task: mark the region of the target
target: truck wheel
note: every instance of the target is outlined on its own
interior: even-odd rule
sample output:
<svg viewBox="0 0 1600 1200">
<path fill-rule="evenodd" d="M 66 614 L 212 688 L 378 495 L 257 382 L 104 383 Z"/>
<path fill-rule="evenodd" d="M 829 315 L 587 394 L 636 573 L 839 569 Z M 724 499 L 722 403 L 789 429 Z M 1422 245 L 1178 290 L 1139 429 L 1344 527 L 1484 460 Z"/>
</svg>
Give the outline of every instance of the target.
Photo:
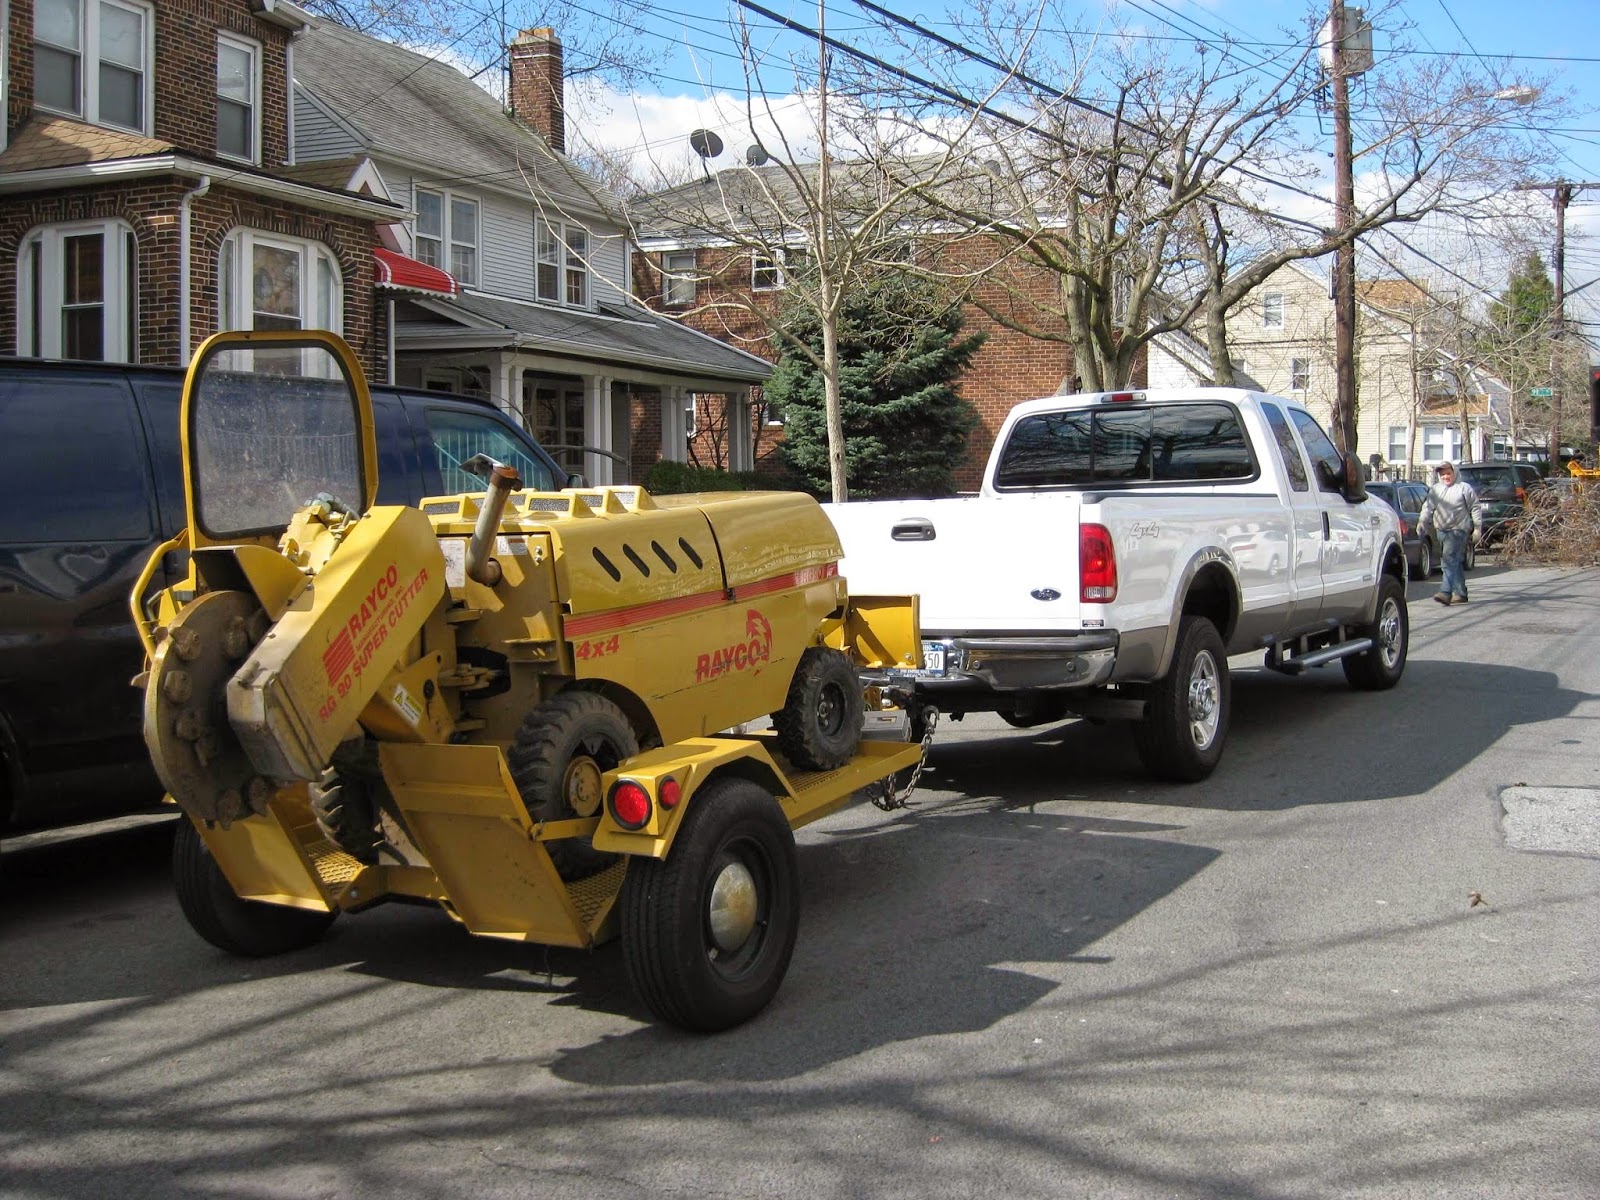
<svg viewBox="0 0 1600 1200">
<path fill-rule="evenodd" d="M 1409 640 L 1409 618 L 1402 584 L 1393 575 L 1385 575 L 1380 582 L 1375 622 L 1360 631 L 1361 636 L 1370 637 L 1374 644 L 1371 650 L 1341 659 L 1347 681 L 1357 690 L 1376 691 L 1392 688 L 1399 680 L 1404 670 Z"/>
<path fill-rule="evenodd" d="M 173 848 L 173 873 L 179 906 L 192 928 L 207 942 L 229 953 L 247 957 L 266 957 L 302 948 L 319 941 L 335 918 L 335 913 L 244 900 L 237 896 L 190 820 L 179 820 Z"/>
<path fill-rule="evenodd" d="M 781 751 L 795 765 L 806 770 L 832 770 L 842 766 L 853 757 L 859 744 L 864 717 L 864 703 L 860 681 L 848 658 L 840 651 L 825 647 L 811 647 L 804 652 L 793 676 L 783 710 L 772 716 Z"/>
<path fill-rule="evenodd" d="M 798 872 L 793 834 L 775 799 L 758 784 L 727 775 L 710 782 L 693 796 L 667 859 L 634 858 L 629 864 L 619 901 L 622 949 L 629 980 L 644 1003 L 657 1018 L 690 1031 L 713 1032 L 731 1028 L 753 1017 L 766 1006 L 781 984 L 795 946 L 799 917 Z"/>
<path fill-rule="evenodd" d="M 1179 623 L 1177 647 L 1169 675 L 1151 685 L 1146 718 L 1133 726 L 1134 738 L 1141 761 L 1153 777 L 1174 782 L 1196 782 L 1209 776 L 1220 760 L 1231 713 L 1231 684 L 1223 642 L 1214 624 L 1204 617 L 1184 616 Z"/>
<path fill-rule="evenodd" d="M 507 754 L 511 774 L 531 817 L 537 821 L 558 820 L 598 815 L 603 798 L 601 776 L 640 752 L 637 738 L 624 712 L 610 700 L 589 691 L 567 690 L 538 706 L 525 718 Z M 543 843 L 563 880 L 585 879 L 611 865 L 615 856 L 595 851 L 587 838 L 572 838 Z"/>
</svg>

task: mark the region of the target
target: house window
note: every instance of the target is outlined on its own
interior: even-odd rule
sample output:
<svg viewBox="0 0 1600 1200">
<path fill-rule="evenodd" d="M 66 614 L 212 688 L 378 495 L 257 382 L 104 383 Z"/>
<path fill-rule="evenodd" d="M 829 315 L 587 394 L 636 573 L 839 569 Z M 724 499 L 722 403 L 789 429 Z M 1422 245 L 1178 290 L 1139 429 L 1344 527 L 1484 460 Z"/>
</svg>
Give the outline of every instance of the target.
<svg viewBox="0 0 1600 1200">
<path fill-rule="evenodd" d="M 477 267 L 481 209 L 475 199 L 416 188 L 414 199 L 417 215 L 414 227 L 415 257 L 426 264 L 449 271 L 462 286 L 476 287 L 478 283 Z M 448 245 L 448 266 L 445 256 Z"/>
<path fill-rule="evenodd" d="M 577 224 L 537 220 L 536 225 L 536 285 L 538 298 L 550 302 L 585 308 L 589 306 L 589 230 Z"/>
<path fill-rule="evenodd" d="M 219 35 L 217 42 L 217 150 L 219 155 L 254 163 L 259 161 L 259 129 L 260 95 L 259 48 L 252 42 L 230 35 Z"/>
<path fill-rule="evenodd" d="M 1407 428 L 1403 426 L 1390 426 L 1388 430 L 1388 452 L 1387 457 L 1390 462 L 1403 463 L 1409 461 L 1409 441 Z"/>
<path fill-rule="evenodd" d="M 416 217 L 414 243 L 416 259 L 428 265 L 443 270 L 444 218 L 444 201 L 442 195 L 418 189 L 415 196 Z"/>
<path fill-rule="evenodd" d="M 1422 429 L 1423 461 L 1435 463 L 1447 459 L 1454 461 L 1460 458 L 1460 445 L 1459 430 L 1451 426 L 1427 426 Z"/>
<path fill-rule="evenodd" d="M 684 394 L 686 439 L 692 440 L 698 435 L 698 423 L 697 418 L 698 412 L 697 395 L 691 391 Z"/>
<path fill-rule="evenodd" d="M 136 243 L 131 229 L 119 221 L 44 227 L 24 237 L 18 252 L 18 353 L 36 356 L 101 361 L 134 361 L 136 344 Z"/>
<path fill-rule="evenodd" d="M 152 15 L 147 7 L 118 0 L 37 0 L 34 12 L 34 99 L 39 106 L 145 134 L 150 126 L 150 90 L 146 79 L 151 53 Z"/>
<path fill-rule="evenodd" d="M 766 291 L 779 290 L 788 286 L 790 281 L 807 259 L 804 250 L 783 248 L 778 251 L 776 257 L 759 251 L 752 252 L 751 287 L 753 291 Z"/>
<path fill-rule="evenodd" d="M 1262 327 L 1270 329 L 1284 329 L 1284 294 L 1273 292 L 1263 294 L 1262 301 Z"/>
<path fill-rule="evenodd" d="M 695 251 L 682 251 L 665 254 L 662 261 L 663 278 L 662 295 L 663 305 L 669 307 L 687 307 L 694 303 L 696 295 L 696 282 L 694 275 L 696 264 Z"/>
<path fill-rule="evenodd" d="M 219 330 L 295 330 L 308 328 L 342 332 L 342 275 L 336 259 L 323 244 L 238 228 L 227 236 L 219 254 Z"/>
<path fill-rule="evenodd" d="M 449 230 L 451 247 L 450 272 L 464 286 L 476 286 L 477 280 L 476 264 L 479 235 L 479 206 L 476 200 L 452 197 L 450 201 L 450 217 Z"/>
<path fill-rule="evenodd" d="M 1291 376 L 1290 387 L 1292 391 L 1306 391 L 1309 387 L 1311 363 L 1309 358 L 1295 357 L 1291 359 Z"/>
</svg>

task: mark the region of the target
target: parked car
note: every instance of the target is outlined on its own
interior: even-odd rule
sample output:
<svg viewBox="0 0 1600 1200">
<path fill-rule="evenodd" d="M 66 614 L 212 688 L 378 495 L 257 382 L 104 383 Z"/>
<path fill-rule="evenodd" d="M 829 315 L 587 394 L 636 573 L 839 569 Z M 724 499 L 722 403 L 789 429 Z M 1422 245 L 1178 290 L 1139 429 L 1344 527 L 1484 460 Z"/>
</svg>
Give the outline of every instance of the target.
<svg viewBox="0 0 1600 1200">
<path fill-rule="evenodd" d="M 0 357 L 0 827 L 54 825 L 161 794 L 141 737 L 140 696 L 130 684 L 144 654 L 130 618 L 128 596 L 152 549 L 185 526 L 179 416 L 183 371 L 176 369 Z M 517 466 L 531 487 L 564 487 L 568 475 L 527 434 L 485 402 L 414 390 L 378 386 L 373 393 L 380 467 L 379 503 L 416 504 L 423 496 L 483 489 L 459 464 L 480 452 Z M 170 586 L 187 574 L 185 555 L 174 554 L 158 570 L 150 590 Z"/>
<path fill-rule="evenodd" d="M 1534 464 L 1507 462 L 1457 465 L 1458 478 L 1470 484 L 1477 493 L 1482 507 L 1482 521 L 1485 545 L 1501 540 L 1508 531 L 1508 524 L 1524 511 L 1528 491 L 1546 486 L 1546 482 Z"/>
<path fill-rule="evenodd" d="M 1425 580 L 1438 571 L 1442 564 L 1442 552 L 1437 532 L 1431 529 L 1425 537 L 1418 530 L 1418 521 L 1427 490 L 1423 484 L 1403 482 L 1368 482 L 1368 494 L 1383 500 L 1398 513 L 1410 579 Z M 1475 566 L 1475 549 L 1469 540 L 1466 551 L 1465 569 L 1470 570 Z"/>
</svg>

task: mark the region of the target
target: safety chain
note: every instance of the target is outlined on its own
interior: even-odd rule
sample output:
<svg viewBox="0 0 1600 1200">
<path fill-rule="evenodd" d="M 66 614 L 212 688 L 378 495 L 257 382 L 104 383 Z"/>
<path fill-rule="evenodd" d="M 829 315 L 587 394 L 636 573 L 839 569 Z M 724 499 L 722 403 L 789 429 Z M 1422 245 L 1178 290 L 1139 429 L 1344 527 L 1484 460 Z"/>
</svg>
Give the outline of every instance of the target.
<svg viewBox="0 0 1600 1200">
<path fill-rule="evenodd" d="M 917 786 L 925 766 L 939 716 L 939 709 L 932 707 L 922 709 L 926 722 L 925 732 L 921 741 L 919 758 L 912 771 L 904 789 L 897 789 L 892 774 L 881 781 L 869 792 L 873 806 L 887 812 L 907 807 L 909 799 Z"/>
</svg>

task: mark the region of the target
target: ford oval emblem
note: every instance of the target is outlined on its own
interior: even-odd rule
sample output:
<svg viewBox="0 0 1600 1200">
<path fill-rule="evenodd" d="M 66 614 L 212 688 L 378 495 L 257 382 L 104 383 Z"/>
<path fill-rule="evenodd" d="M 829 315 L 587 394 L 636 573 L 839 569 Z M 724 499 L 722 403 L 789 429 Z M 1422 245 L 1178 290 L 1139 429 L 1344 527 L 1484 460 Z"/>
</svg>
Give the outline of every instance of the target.
<svg viewBox="0 0 1600 1200">
<path fill-rule="evenodd" d="M 1031 591 L 1030 595 L 1034 598 L 1041 601 L 1053 601 L 1061 598 L 1061 593 L 1053 588 L 1039 588 Z"/>
</svg>

